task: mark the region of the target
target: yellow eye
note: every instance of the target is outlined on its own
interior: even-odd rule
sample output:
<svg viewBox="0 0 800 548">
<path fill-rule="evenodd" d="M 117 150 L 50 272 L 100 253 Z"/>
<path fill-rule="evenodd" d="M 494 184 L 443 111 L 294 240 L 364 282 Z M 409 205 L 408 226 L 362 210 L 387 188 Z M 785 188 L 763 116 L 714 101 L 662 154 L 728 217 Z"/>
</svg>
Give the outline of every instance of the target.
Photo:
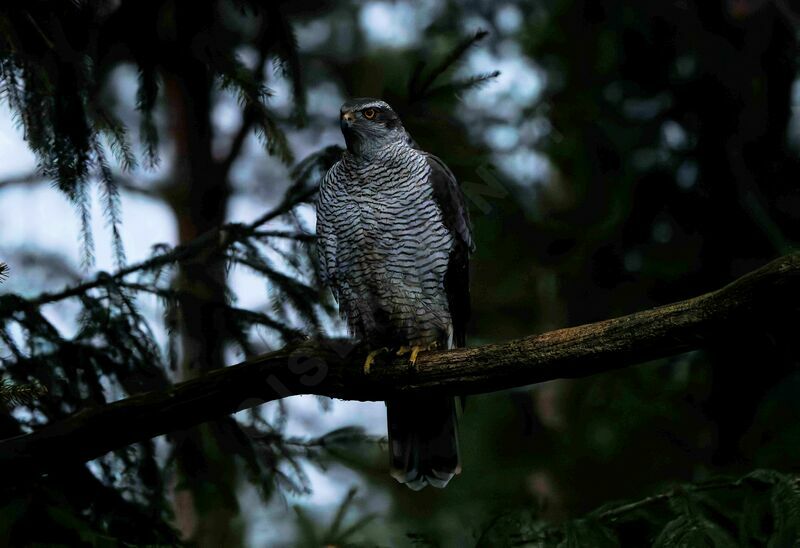
<svg viewBox="0 0 800 548">
<path fill-rule="evenodd" d="M 376 114 L 375 110 L 371 108 L 363 111 L 364 117 L 370 120 L 374 118 Z"/>
</svg>

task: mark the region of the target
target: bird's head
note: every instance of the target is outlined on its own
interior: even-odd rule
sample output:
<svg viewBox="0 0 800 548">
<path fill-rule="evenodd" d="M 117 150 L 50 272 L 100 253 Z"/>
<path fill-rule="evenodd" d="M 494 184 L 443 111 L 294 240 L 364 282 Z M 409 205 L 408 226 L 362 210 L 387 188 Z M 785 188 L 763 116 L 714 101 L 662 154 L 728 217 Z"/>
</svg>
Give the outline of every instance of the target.
<svg viewBox="0 0 800 548">
<path fill-rule="evenodd" d="M 408 142 L 409 138 L 399 118 L 390 105 L 380 99 L 366 98 L 355 98 L 344 103 L 341 108 L 340 115 L 340 124 L 349 152 L 358 156 L 368 156 L 387 145 L 397 142 Z"/>
</svg>

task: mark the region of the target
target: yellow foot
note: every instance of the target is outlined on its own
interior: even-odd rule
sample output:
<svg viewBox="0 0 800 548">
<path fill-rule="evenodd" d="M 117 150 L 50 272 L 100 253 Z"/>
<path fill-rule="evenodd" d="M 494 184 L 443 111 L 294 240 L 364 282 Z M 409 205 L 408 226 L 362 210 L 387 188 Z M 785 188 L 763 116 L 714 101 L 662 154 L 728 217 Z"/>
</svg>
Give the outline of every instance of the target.
<svg viewBox="0 0 800 548">
<path fill-rule="evenodd" d="M 401 356 L 412 351 L 412 347 L 403 345 L 397 350 L 396 354 L 397 356 Z"/>
<path fill-rule="evenodd" d="M 414 345 L 409 349 L 411 353 L 410 360 L 411 365 L 416 368 L 416 363 L 418 355 L 421 351 L 429 351 L 437 348 L 438 344 L 435 340 L 434 342 L 426 346 Z"/>
<path fill-rule="evenodd" d="M 416 367 L 416 363 L 419 352 L 422 350 L 422 347 L 418 345 L 415 345 L 411 347 L 411 354 L 409 360 L 412 366 Z"/>
<path fill-rule="evenodd" d="M 369 374 L 371 367 L 375 360 L 376 356 L 383 352 L 387 352 L 389 348 L 383 347 L 372 351 L 368 354 L 364 363 L 363 370 L 365 374 Z"/>
</svg>

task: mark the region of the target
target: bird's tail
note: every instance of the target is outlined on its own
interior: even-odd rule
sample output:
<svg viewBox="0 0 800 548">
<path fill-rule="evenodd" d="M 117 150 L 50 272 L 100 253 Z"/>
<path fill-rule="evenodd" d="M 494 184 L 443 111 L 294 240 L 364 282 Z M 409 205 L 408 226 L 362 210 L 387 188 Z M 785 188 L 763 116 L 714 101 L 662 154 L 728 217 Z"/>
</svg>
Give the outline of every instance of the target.
<svg viewBox="0 0 800 548">
<path fill-rule="evenodd" d="M 420 490 L 428 484 L 441 489 L 461 470 L 458 442 L 458 433 L 455 398 L 443 396 L 426 397 L 411 397 L 387 401 L 387 412 L 391 476 L 414 490 Z"/>
</svg>

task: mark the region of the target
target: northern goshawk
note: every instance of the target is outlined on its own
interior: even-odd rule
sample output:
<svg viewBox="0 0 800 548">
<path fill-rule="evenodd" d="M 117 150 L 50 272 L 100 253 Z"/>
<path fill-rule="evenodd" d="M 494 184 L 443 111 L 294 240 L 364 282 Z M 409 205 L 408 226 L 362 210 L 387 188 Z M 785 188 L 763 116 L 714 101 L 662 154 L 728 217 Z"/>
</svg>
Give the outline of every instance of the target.
<svg viewBox="0 0 800 548">
<path fill-rule="evenodd" d="M 416 365 L 418 352 L 436 347 L 447 349 L 465 345 L 465 328 L 470 313 L 468 260 L 474 246 L 467 207 L 454 175 L 440 159 L 419 149 L 387 102 L 370 98 L 357 98 L 341 106 L 340 121 L 347 147 L 340 160 L 328 171 L 320 187 L 317 208 L 317 245 L 322 278 L 338 299 L 340 311 L 353 335 L 372 349 L 364 365 L 367 374 L 378 351 L 396 349 L 398 355 L 409 354 L 411 363 Z M 400 482 L 416 490 L 428 484 L 443 488 L 460 469 L 454 397 L 443 396 L 407 396 L 386 401 L 391 473 Z"/>
</svg>

